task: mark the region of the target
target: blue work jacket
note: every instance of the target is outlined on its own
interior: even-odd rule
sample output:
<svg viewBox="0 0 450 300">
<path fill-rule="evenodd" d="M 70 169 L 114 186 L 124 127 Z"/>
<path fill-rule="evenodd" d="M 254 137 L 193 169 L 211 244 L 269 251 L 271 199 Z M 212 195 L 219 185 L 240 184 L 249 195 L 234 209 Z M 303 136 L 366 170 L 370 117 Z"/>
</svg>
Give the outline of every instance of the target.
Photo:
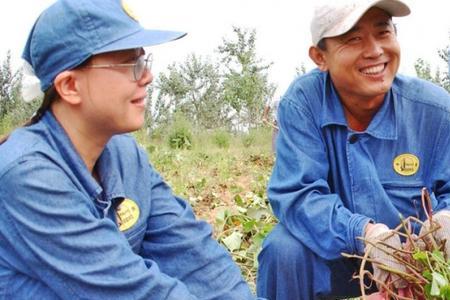
<svg viewBox="0 0 450 300">
<path fill-rule="evenodd" d="M 47 112 L 39 122 L 33 126 L 16 130 L 0 148 L 0 299 L 169 299 L 178 300 L 201 299 L 255 299 L 237 267 L 226 251 L 211 237 L 211 227 L 205 222 L 196 220 L 190 207 L 186 202 L 172 194 L 171 190 L 149 163 L 147 156 L 130 135 L 115 135 L 107 144 L 96 165 L 101 183 L 94 180 L 63 129 L 51 113 Z"/>
<path fill-rule="evenodd" d="M 282 224 L 301 242 L 322 258 L 330 260 L 339 258 L 342 252 L 363 254 L 364 245 L 360 238 L 367 223 L 371 220 L 387 224 L 392 229 L 400 224 L 400 214 L 404 217 L 415 216 L 423 220 L 425 216 L 421 201 L 421 188 L 425 187 L 432 191 L 432 203 L 434 210 L 449 209 L 450 201 L 450 95 L 443 89 L 420 79 L 397 76 L 382 105 L 365 131 L 356 133 L 348 126 L 341 101 L 334 87 L 329 74 L 316 69 L 294 81 L 281 100 L 278 110 L 278 117 L 280 130 L 277 142 L 276 160 L 268 189 L 268 195 L 275 213 Z"/>
</svg>

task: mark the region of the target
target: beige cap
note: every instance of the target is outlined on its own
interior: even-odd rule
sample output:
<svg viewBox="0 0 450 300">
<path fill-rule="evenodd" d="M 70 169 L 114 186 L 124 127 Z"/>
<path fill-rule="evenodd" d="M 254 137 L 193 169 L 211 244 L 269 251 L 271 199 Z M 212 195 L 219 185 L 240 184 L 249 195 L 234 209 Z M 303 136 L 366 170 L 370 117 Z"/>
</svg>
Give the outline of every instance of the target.
<svg viewBox="0 0 450 300">
<path fill-rule="evenodd" d="M 328 0 L 322 2 L 316 6 L 311 23 L 311 32 L 313 45 L 317 46 L 318 42 L 323 38 L 339 36 L 349 31 L 368 10 L 373 7 L 377 7 L 383 9 L 392 16 L 397 17 L 405 16 L 409 14 L 410 10 L 407 4 L 399 0 Z"/>
</svg>

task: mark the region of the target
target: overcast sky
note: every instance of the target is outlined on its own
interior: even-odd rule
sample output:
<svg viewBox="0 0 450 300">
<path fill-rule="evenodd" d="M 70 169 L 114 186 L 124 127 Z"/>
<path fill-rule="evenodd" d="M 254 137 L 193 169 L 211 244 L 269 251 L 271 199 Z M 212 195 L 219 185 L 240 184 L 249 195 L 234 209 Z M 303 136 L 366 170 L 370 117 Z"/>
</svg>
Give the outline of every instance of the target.
<svg viewBox="0 0 450 300">
<path fill-rule="evenodd" d="M 223 37 L 232 38 L 232 25 L 256 30 L 258 55 L 266 62 L 274 62 L 270 70 L 270 80 L 278 86 L 276 96 L 282 94 L 295 75 L 295 69 L 303 63 L 310 70 L 313 66 L 307 55 L 310 42 L 309 24 L 315 0 L 161 0 L 157 1 L 147 0 L 127 0 L 140 19 L 140 23 L 146 27 L 158 29 L 169 29 L 189 32 L 188 36 L 183 39 L 153 48 L 154 58 L 154 74 L 163 71 L 170 62 L 183 62 L 189 53 L 193 53 L 214 59 L 217 47 L 221 44 Z M 441 63 L 436 52 L 450 43 L 450 0 L 404 0 L 411 6 L 412 14 L 406 17 L 394 19 L 398 26 L 399 41 L 402 48 L 402 60 L 400 72 L 411 75 L 415 74 L 413 66 L 417 58 L 424 58 L 435 66 Z M 19 58 L 29 31 L 35 20 L 43 9 L 51 4 L 55 0 L 14 0 L 12 1 L 2 1 L 0 12 L 0 34 L 1 38 L 0 57 L 2 61 L 7 50 L 12 50 L 15 64 L 19 65 Z M 447 66 L 441 64 L 442 70 Z"/>
</svg>

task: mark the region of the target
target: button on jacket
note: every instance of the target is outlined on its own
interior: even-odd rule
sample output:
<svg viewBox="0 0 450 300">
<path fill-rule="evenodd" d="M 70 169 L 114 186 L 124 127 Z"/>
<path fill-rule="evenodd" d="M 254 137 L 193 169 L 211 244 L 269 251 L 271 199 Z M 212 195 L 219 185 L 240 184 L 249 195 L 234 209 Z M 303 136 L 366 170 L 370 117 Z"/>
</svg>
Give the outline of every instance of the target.
<svg viewBox="0 0 450 300">
<path fill-rule="evenodd" d="M 278 110 L 280 131 L 277 143 L 277 158 L 268 188 L 268 195 L 276 215 L 290 233 L 319 256 L 328 260 L 340 258 L 342 253 L 363 253 L 363 242 L 356 238 L 363 236 L 363 228 L 370 220 L 387 224 L 391 229 L 400 224 L 399 215 L 425 218 L 421 202 L 421 188 L 426 187 L 433 192 L 432 197 L 434 210 L 449 209 L 450 200 L 450 96 L 445 90 L 422 80 L 397 75 L 381 107 L 365 131 L 357 133 L 348 127 L 341 102 L 328 74 L 317 69 L 293 82 L 281 101 Z"/>
<path fill-rule="evenodd" d="M 0 299 L 172 299 L 176 300 L 201 299 L 254 299 L 238 268 L 227 252 L 212 239 L 210 226 L 204 222 L 195 220 L 192 210 L 186 202 L 172 194 L 171 190 L 150 165 L 146 155 L 129 135 L 119 135 L 112 138 L 101 155 L 96 166 L 101 180 L 100 186 L 90 174 L 62 128 L 51 113 L 47 112 L 41 121 L 33 126 L 16 130 L 0 148 Z M 118 218 L 120 205 L 125 202 L 132 203 L 131 213 Z M 120 221 L 127 223 L 123 232 L 119 230 Z"/>
</svg>

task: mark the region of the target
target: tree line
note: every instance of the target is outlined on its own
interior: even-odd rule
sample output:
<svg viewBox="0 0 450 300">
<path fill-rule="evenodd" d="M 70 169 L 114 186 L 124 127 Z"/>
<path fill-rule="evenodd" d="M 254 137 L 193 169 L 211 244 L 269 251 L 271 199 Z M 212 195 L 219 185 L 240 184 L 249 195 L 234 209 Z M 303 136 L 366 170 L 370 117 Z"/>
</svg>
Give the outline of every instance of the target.
<svg viewBox="0 0 450 300">
<path fill-rule="evenodd" d="M 450 44 L 446 48 L 438 50 L 438 56 L 444 63 L 448 65 L 448 69 L 443 71 L 438 68 L 433 72 L 430 64 L 425 59 L 420 58 L 416 61 L 414 66 L 416 71 L 417 76 L 424 79 L 432 82 L 442 87 L 450 92 L 450 76 L 449 72 L 450 66 Z"/>
<path fill-rule="evenodd" d="M 146 128 L 152 130 L 169 126 L 177 117 L 181 115 L 199 130 L 206 130 L 219 128 L 229 131 L 246 131 L 261 126 L 261 116 L 266 99 L 272 98 L 276 88 L 275 84 L 269 81 L 268 76 L 272 62 L 266 62 L 256 54 L 256 30 L 233 27 L 233 34 L 231 39 L 222 38 L 222 44 L 217 47 L 218 57 L 215 61 L 192 53 L 188 55 L 184 62 L 174 63 L 168 66 L 167 70 L 159 74 L 150 88 L 146 114 Z M 4 133 L 14 127 L 18 126 L 30 117 L 40 104 L 40 101 L 24 102 L 21 97 L 22 70 L 13 70 L 11 62 L 11 53 L 8 52 L 0 67 L 0 134 Z M 414 63 L 417 76 L 433 82 L 441 86 L 450 92 L 450 76 L 448 70 L 441 71 L 438 67 L 434 72 L 427 60 L 419 59 Z M 447 64 L 449 57 L 449 45 L 444 49 L 438 50 L 439 57 Z M 297 74 L 305 73 L 304 64 L 296 69 Z"/>
</svg>

